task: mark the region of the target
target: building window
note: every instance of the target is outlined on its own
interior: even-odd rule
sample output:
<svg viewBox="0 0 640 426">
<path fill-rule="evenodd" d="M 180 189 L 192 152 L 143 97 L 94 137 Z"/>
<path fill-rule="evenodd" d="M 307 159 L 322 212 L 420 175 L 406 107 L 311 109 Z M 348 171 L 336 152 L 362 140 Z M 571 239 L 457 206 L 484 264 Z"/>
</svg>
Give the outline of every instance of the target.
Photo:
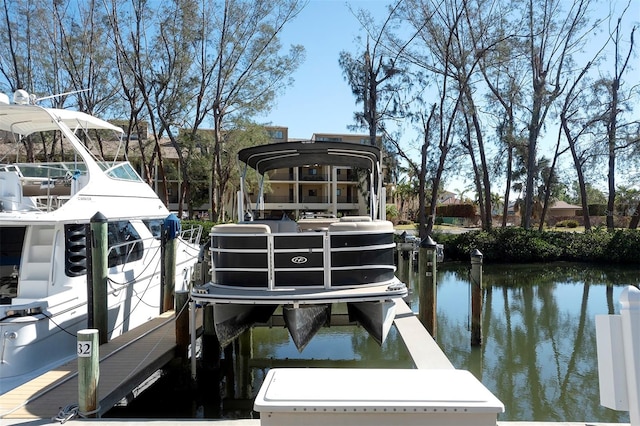
<svg viewBox="0 0 640 426">
<path fill-rule="evenodd" d="M 308 173 L 309 175 L 313 175 L 313 176 L 317 175 L 317 169 L 308 169 Z"/>
<path fill-rule="evenodd" d="M 283 139 L 283 131 L 281 130 L 269 130 L 268 133 L 272 139 Z"/>
<path fill-rule="evenodd" d="M 317 189 L 309 189 L 308 191 L 308 195 L 311 197 L 316 197 L 317 195 Z"/>
<path fill-rule="evenodd" d="M 337 197 L 338 196 L 341 196 L 341 190 L 339 187 L 336 192 Z"/>
<path fill-rule="evenodd" d="M 316 141 L 327 142 L 342 142 L 342 138 L 340 137 L 320 137 L 316 139 L 318 140 Z"/>
</svg>

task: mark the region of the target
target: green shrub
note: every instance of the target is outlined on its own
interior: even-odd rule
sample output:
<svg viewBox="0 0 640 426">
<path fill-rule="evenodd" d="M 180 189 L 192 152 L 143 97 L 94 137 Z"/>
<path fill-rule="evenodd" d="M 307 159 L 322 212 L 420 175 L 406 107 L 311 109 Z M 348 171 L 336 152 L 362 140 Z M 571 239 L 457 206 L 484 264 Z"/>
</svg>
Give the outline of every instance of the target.
<svg viewBox="0 0 640 426">
<path fill-rule="evenodd" d="M 476 248 L 483 253 L 485 262 L 497 263 L 502 262 L 524 263 L 533 262 L 546 262 L 559 260 L 627 264 L 638 264 L 640 253 L 640 230 L 621 230 L 612 232 L 599 228 L 584 232 L 572 232 L 527 230 L 517 227 L 495 229 L 491 231 L 472 231 L 461 234 L 434 234 L 434 239 L 445 246 L 445 260 L 469 261 L 471 252 Z"/>
<path fill-rule="evenodd" d="M 389 221 L 395 219 L 399 216 L 399 212 L 397 206 L 394 204 L 386 204 L 386 215 Z"/>
<path fill-rule="evenodd" d="M 577 220 L 573 219 L 566 219 L 568 220 L 563 220 L 558 222 L 555 226 L 558 227 L 577 228 L 579 226 L 579 222 Z"/>
<path fill-rule="evenodd" d="M 613 263 L 638 263 L 640 259 L 640 231 L 626 229 L 628 230 L 618 230 L 612 233 L 611 234 L 611 239 L 606 247 L 607 261 Z"/>
</svg>

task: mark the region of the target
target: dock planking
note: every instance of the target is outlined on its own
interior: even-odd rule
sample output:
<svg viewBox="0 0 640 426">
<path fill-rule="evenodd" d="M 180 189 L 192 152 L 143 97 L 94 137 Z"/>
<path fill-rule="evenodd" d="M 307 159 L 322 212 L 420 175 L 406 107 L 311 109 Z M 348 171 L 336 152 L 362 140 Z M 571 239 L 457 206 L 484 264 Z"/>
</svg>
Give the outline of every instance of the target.
<svg viewBox="0 0 640 426">
<path fill-rule="evenodd" d="M 173 359 L 176 346 L 175 325 L 175 311 L 168 311 L 146 323 L 100 346 L 100 374 L 98 386 L 99 414 L 102 415 L 156 371 Z M 77 359 L 67 363 L 36 378 L 0 396 L 0 419 L 50 419 L 56 416 L 62 408 L 78 402 Z"/>
</svg>

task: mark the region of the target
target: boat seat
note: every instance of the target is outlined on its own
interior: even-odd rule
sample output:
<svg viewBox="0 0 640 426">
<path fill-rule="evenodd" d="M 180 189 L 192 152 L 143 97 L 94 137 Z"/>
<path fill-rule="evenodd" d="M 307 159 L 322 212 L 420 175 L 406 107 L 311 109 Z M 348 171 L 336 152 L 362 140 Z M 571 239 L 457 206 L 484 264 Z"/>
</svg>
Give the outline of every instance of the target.
<svg viewBox="0 0 640 426">
<path fill-rule="evenodd" d="M 358 222 L 348 222 L 336 222 L 329 225 L 329 232 L 367 232 L 371 233 L 390 232 L 394 232 L 393 224 L 389 221 L 380 221 Z"/>
<path fill-rule="evenodd" d="M 296 222 L 292 220 L 275 220 L 261 219 L 248 222 L 240 222 L 240 224 L 264 224 L 269 226 L 271 233 L 294 233 L 298 232 L 298 226 Z"/>
<path fill-rule="evenodd" d="M 232 234 L 237 233 L 245 234 L 260 233 L 271 233 L 271 229 L 267 224 L 259 223 L 240 223 L 238 224 L 225 224 L 215 225 L 211 230 L 211 232 Z"/>
<path fill-rule="evenodd" d="M 328 228 L 330 224 L 338 222 L 339 219 L 335 218 L 311 218 L 307 219 L 301 219 L 298 221 L 298 225 L 301 231 L 308 231 L 323 230 Z"/>
<path fill-rule="evenodd" d="M 367 216 L 344 216 L 340 218 L 340 222 L 370 222 L 372 221 L 371 217 Z"/>
<path fill-rule="evenodd" d="M 278 223 L 279 228 L 279 232 L 288 233 L 294 233 L 298 232 L 298 225 L 295 221 L 289 220 L 281 220 L 279 224 Z"/>
</svg>

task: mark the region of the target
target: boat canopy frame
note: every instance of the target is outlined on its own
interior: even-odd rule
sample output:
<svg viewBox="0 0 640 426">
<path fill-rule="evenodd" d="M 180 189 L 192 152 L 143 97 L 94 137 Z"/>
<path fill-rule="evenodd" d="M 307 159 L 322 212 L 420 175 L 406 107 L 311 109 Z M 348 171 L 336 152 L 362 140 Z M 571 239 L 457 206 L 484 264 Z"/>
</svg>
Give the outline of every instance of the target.
<svg viewBox="0 0 640 426">
<path fill-rule="evenodd" d="M 245 181 L 248 169 L 253 168 L 261 177 L 258 198 L 256 202 L 256 208 L 250 211 L 263 211 L 264 181 L 265 173 L 271 170 L 309 165 L 348 166 L 367 170 L 369 174 L 369 199 L 370 215 L 372 219 L 384 219 L 385 208 L 383 204 L 385 201 L 384 188 L 382 184 L 382 174 L 380 149 L 376 146 L 342 142 L 308 141 L 295 141 L 260 145 L 242 149 L 238 154 L 238 160 L 244 164 L 241 175 L 238 199 L 238 220 L 242 220 L 246 212 L 244 206 L 245 199 L 250 206 L 250 198 L 245 191 Z"/>
<path fill-rule="evenodd" d="M 7 132 L 12 135 L 16 144 L 23 138 L 35 133 L 51 131 L 59 131 L 66 140 L 71 144 L 73 149 L 83 160 L 87 167 L 87 173 L 93 173 L 98 174 L 103 173 L 101 169 L 107 169 L 116 165 L 116 160 L 123 145 L 124 132 L 122 128 L 103 120 L 79 111 L 51 108 L 47 108 L 39 105 L 29 104 L 24 105 L 4 104 L 0 102 L 0 130 Z M 77 134 L 80 130 L 91 140 L 88 129 L 113 131 L 119 138 L 119 151 L 115 153 L 113 161 L 98 158 L 86 145 L 81 142 Z M 88 158 L 96 162 L 99 167 L 94 167 Z"/>
</svg>

